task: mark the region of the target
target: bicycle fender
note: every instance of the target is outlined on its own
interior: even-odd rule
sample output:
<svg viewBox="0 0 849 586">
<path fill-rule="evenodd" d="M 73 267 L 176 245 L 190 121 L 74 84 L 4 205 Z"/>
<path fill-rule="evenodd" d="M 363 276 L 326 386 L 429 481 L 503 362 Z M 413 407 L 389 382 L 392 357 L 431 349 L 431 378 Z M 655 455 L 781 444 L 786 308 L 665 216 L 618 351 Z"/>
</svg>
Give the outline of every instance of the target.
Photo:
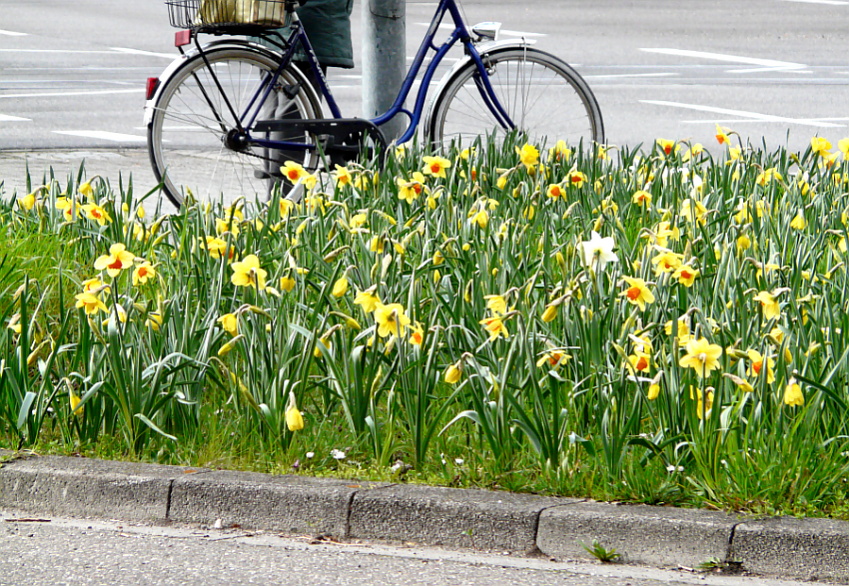
<svg viewBox="0 0 849 586">
<path fill-rule="evenodd" d="M 197 47 L 193 47 L 170 63 L 158 78 L 160 83 L 150 100 L 146 100 L 144 108 L 144 125 L 149 126 L 152 121 L 153 112 L 162 90 L 166 86 L 169 79 L 188 61 L 199 54 Z M 267 47 L 258 43 L 236 39 L 220 39 L 204 45 L 204 52 L 220 48 L 242 48 L 260 52 L 273 59 L 279 59 L 280 55 Z"/>
<path fill-rule="evenodd" d="M 424 129 L 429 128 L 435 105 L 457 72 L 473 62 L 472 57 L 467 54 L 465 57 L 457 61 L 451 69 L 443 76 L 438 85 L 435 92 L 432 93 L 424 120 Z M 474 46 L 481 57 L 494 54 L 509 49 L 526 48 L 535 43 L 535 40 L 523 39 L 508 39 L 479 43 Z"/>
</svg>

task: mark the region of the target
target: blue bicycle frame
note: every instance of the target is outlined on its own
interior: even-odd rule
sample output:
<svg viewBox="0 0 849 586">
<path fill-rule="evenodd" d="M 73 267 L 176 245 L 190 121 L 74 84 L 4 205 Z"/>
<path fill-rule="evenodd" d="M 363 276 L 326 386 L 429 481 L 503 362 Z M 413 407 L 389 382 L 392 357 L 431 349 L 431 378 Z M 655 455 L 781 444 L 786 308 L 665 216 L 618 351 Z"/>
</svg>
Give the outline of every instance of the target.
<svg viewBox="0 0 849 586">
<path fill-rule="evenodd" d="M 440 0 L 429 28 L 406 75 L 396 100 L 387 112 L 369 121 L 379 128 L 401 112 L 409 118 L 409 125 L 396 143 L 404 143 L 412 138 L 421 120 L 429 86 L 440 63 L 448 51 L 460 40 L 480 73 L 475 79 L 483 99 L 499 124 L 507 130 L 516 127 L 496 97 L 486 72 L 486 66 L 475 46 L 455 0 Z M 296 15 L 293 15 L 292 30 L 282 46 L 285 50 L 281 63 L 289 64 L 300 47 L 303 51 L 333 118 L 340 119 L 342 114 L 329 86 L 310 42 Z M 282 66 L 262 85 L 246 108 L 240 120 L 247 121 L 244 128 L 252 128 L 261 108 L 254 106 L 264 104 L 282 72 Z M 260 146 L 276 149 L 315 149 L 315 145 L 306 143 L 263 139 L 251 137 L 250 142 Z M 414 108 L 410 110 L 403 107 L 430 50 L 435 52 L 427 66 L 417 93 Z M 447 12 L 454 22 L 454 29 L 445 41 L 438 47 L 434 44 L 434 38 Z"/>
</svg>

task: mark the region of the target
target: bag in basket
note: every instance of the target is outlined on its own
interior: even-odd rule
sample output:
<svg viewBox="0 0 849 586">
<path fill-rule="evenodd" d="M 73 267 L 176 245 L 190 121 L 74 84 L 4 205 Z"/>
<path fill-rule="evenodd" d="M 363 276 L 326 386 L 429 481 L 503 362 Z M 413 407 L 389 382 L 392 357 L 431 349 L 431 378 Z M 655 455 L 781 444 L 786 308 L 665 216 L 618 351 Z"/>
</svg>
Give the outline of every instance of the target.
<svg viewBox="0 0 849 586">
<path fill-rule="evenodd" d="M 220 24 L 224 23 L 249 24 L 268 26 L 285 26 L 285 18 L 284 3 L 280 1 L 258 0 L 201 0 L 197 16 L 199 24 Z"/>
</svg>

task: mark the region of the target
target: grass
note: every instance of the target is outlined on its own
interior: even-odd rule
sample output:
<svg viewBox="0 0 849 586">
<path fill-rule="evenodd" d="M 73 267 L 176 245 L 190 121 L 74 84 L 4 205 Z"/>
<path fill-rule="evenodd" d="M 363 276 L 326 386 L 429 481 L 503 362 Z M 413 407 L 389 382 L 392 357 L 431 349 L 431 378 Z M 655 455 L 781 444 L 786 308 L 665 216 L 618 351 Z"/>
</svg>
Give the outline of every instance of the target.
<svg viewBox="0 0 849 586">
<path fill-rule="evenodd" d="M 0 277 L 0 436 L 6 447 L 219 468 L 387 479 L 773 514 L 847 517 L 847 406 L 846 227 L 849 222 L 849 163 L 815 139 L 804 153 L 723 145 L 715 157 L 697 145 L 660 142 L 645 150 L 487 145 L 432 160 L 414 149 L 397 151 L 382 170 L 355 165 L 319 179 L 304 204 L 243 202 L 234 207 L 190 205 L 167 219 L 144 214 L 132 193 L 114 193 L 102 179 L 54 183 L 0 207 L 0 223 L 9 243 Z"/>
</svg>

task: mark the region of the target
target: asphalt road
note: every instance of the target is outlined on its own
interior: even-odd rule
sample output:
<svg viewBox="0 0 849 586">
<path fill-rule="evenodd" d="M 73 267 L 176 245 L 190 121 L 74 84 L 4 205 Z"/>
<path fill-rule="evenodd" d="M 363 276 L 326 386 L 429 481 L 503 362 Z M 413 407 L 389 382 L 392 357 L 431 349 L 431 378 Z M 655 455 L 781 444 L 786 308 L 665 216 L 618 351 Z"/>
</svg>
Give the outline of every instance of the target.
<svg viewBox="0 0 849 586">
<path fill-rule="evenodd" d="M 793 586 L 789 581 L 590 563 L 560 563 L 548 559 L 452 552 L 431 548 L 325 543 L 317 543 L 309 538 L 285 538 L 273 534 L 197 527 L 155 527 L 115 522 L 46 518 L 8 511 L 0 513 L 0 585 L 78 585 L 117 586 L 181 584 L 215 585 L 274 584 L 370 586 L 394 585 L 417 586 L 449 585 L 454 586 L 538 586 L 555 584 L 563 586 Z"/>
<path fill-rule="evenodd" d="M 524 35 L 575 66 L 588 81 L 601 104 L 609 143 L 619 145 L 649 144 L 659 137 L 686 139 L 712 144 L 715 124 L 731 127 L 752 143 L 803 148 L 816 133 L 835 142 L 849 135 L 845 95 L 849 77 L 849 0 L 684 0 L 598 1 L 592 0 L 466 0 L 462 2 L 469 23 L 492 20 L 504 22 L 504 35 Z M 77 149 L 67 158 L 78 161 L 89 149 L 144 149 L 142 110 L 145 78 L 158 75 L 176 52 L 163 1 L 74 0 L 0 0 L 0 174 L 19 180 L 26 157 L 5 155 L 2 150 L 56 148 Z M 360 69 L 332 71 L 331 82 L 346 114 L 360 113 Z M 408 56 L 413 54 L 436 3 L 408 2 L 407 7 Z M 153 180 L 142 150 L 126 163 L 142 183 Z M 359 29 L 360 0 L 354 10 L 355 38 Z M 47 163 L 37 157 L 28 157 L 38 169 Z"/>
</svg>

